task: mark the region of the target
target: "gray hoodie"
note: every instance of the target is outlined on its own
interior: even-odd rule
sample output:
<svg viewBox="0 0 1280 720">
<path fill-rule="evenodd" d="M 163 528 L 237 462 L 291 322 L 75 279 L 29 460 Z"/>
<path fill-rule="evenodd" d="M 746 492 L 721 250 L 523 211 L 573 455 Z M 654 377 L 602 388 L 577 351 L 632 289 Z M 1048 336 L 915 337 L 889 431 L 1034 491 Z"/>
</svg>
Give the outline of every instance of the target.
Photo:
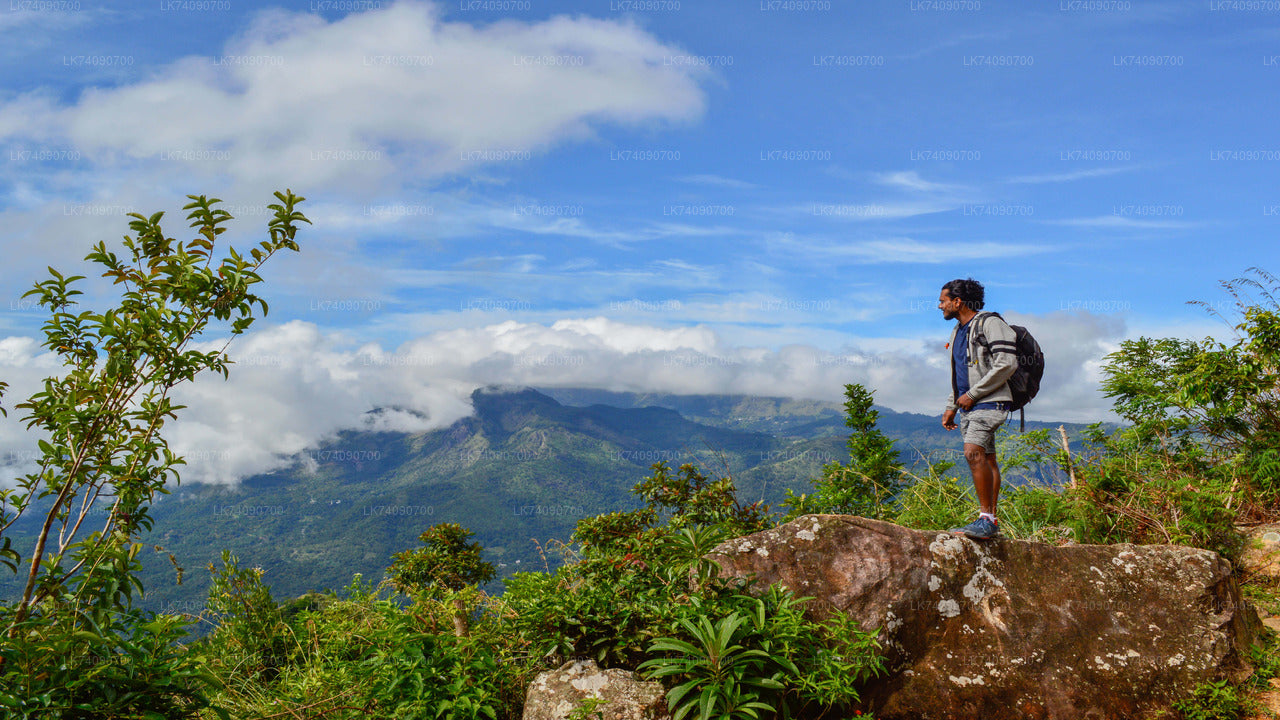
<svg viewBox="0 0 1280 720">
<path fill-rule="evenodd" d="M 1012 395 L 1006 382 L 1017 370 L 1016 335 L 1010 326 L 994 313 L 979 312 L 971 319 L 968 334 L 968 377 L 970 388 L 967 394 L 975 398 L 975 402 L 1012 401 Z M 952 359 L 950 380 L 951 388 L 946 405 L 947 410 L 957 409 L 954 360 Z M 948 354 L 960 326 L 958 321 L 953 328 L 947 344 Z M 980 336 L 985 339 L 985 345 L 979 341 Z"/>
</svg>

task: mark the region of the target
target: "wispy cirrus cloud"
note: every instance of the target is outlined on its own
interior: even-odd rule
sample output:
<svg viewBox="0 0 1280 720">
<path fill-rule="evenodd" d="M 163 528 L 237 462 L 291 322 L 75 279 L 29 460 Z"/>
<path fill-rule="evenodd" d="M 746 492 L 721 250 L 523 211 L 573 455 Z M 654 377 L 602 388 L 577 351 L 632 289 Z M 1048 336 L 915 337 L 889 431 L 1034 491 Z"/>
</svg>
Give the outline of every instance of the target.
<svg viewBox="0 0 1280 720">
<path fill-rule="evenodd" d="M 888 201 L 882 202 L 848 203 L 811 203 L 793 208 L 793 213 L 810 215 L 822 219 L 857 222 L 897 220 L 951 211 L 961 207 L 963 203 L 956 201 L 930 201 L 910 202 Z"/>
<path fill-rule="evenodd" d="M 892 172 L 876 173 L 873 177 L 878 184 L 894 188 L 916 192 L 949 193 L 967 191 L 970 189 L 962 185 L 937 182 L 925 179 L 916 171 L 894 171 Z"/>
<path fill-rule="evenodd" d="M 1133 229 L 1140 230 L 1180 230 L 1191 229 L 1202 226 L 1200 222 L 1164 219 L 1152 219 L 1119 215 L 1103 215 L 1099 216 L 1046 220 L 1040 221 L 1047 224 L 1075 227 L 1127 230 Z"/>
<path fill-rule="evenodd" d="M 1017 176 L 1005 180 L 1006 183 L 1015 184 L 1040 184 L 1066 182 L 1113 175 L 1135 171 L 1141 169 L 1139 165 L 1133 165 L 1095 168 L 1059 173 L 1038 174 Z"/>
<path fill-rule="evenodd" d="M 808 239 L 802 241 L 792 237 L 782 236 L 774 241 L 779 248 L 784 248 L 794 256 L 816 258 L 839 258 L 867 263 L 899 263 L 938 264 L 1017 257 L 1055 252 L 1059 249 L 1053 246 L 985 241 L 928 242 L 909 237 L 898 237 L 838 243 Z"/>
<path fill-rule="evenodd" d="M 697 174 L 674 178 L 679 182 L 739 190 L 748 190 L 759 189 L 759 185 L 745 181 L 713 174 Z"/>
</svg>

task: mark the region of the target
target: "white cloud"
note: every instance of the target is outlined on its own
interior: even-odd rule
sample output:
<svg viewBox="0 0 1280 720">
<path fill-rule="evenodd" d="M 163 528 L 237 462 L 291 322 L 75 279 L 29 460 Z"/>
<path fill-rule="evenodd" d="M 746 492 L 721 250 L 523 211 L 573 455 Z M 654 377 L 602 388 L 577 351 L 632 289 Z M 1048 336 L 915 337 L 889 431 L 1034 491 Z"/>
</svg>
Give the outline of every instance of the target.
<svg viewBox="0 0 1280 720">
<path fill-rule="evenodd" d="M 1026 326 L 1040 345 L 1046 356 L 1046 367 L 1040 393 L 1026 411 L 1028 419 L 1047 421 L 1093 422 L 1101 420 L 1112 421 L 1116 419 L 1110 412 L 1110 402 L 1099 393 L 1104 355 L 1118 348 L 1119 342 L 1128 336 L 1124 319 L 1116 315 L 1101 315 L 1084 312 L 1054 312 L 1046 315 L 1034 316 L 1011 312 L 1003 314 L 1008 322 Z"/>
<path fill-rule="evenodd" d="M 184 57 L 137 84 L 88 90 L 66 106 L 50 95 L 25 95 L 0 106 L 0 139 L 66 140 L 99 163 L 167 163 L 228 176 L 253 188 L 330 188 L 372 194 L 394 177 L 433 178 L 491 163 L 531 157 L 566 139 L 590 137 L 597 125 L 692 121 L 701 115 L 706 101 L 697 81 L 708 74 L 699 68 L 665 65 L 661 60 L 677 52 L 631 23 L 561 16 L 534 23 L 507 21 L 478 26 L 442 20 L 435 4 L 407 0 L 328 22 L 314 14 L 273 11 L 262 14 L 248 32 L 228 43 L 221 57 Z"/>
<path fill-rule="evenodd" d="M 1107 229 L 1188 229 L 1198 227 L 1201 223 L 1177 220 L 1160 220 L 1132 217 L 1121 215 L 1105 215 L 1091 217 L 1071 218 L 1043 221 L 1048 224 L 1076 227 L 1083 227 Z"/>
<path fill-rule="evenodd" d="M 1082 179 L 1107 176 L 1137 170 L 1140 166 L 1133 165 L 1123 166 L 1094 168 L 1060 173 L 1054 173 L 1018 176 L 1010 178 L 1006 182 L 1017 184 L 1039 184 L 1063 182 L 1069 182 Z"/>
<path fill-rule="evenodd" d="M 258 330 L 231 345 L 235 365 L 228 380 L 210 375 L 180 389 L 174 399 L 189 406 L 166 430 L 173 450 L 189 457 L 184 479 L 228 483 L 296 461 L 296 456 L 343 429 L 379 429 L 409 432 L 444 427 L 469 414 L 469 394 L 487 384 L 590 387 L 622 391 L 746 394 L 840 400 L 845 383 L 858 382 L 873 390 L 879 403 L 898 410 L 939 414 L 947 385 L 948 359 L 939 337 L 860 339 L 833 353 L 805 344 L 735 346 L 722 333 L 705 326 L 666 328 L 587 316 L 542 324 L 511 321 L 482 327 L 437 331 L 389 351 L 373 343 L 359 346 L 340 334 L 325 334 L 312 324 L 298 321 Z M 1109 403 L 1097 393 L 1099 360 L 1126 334 L 1120 319 L 1086 314 L 1053 313 L 1045 316 L 1008 316 L 1032 329 L 1047 354 L 1047 370 L 1041 395 L 1029 409 L 1032 419 L 1086 421 L 1108 418 Z M 26 337 L 0 339 L 0 376 L 11 383 L 6 407 L 34 391 L 43 376 L 56 371 L 51 358 Z M 34 442 L 13 412 L 0 426 L 0 459 L 10 477 L 33 457 Z"/>
<path fill-rule="evenodd" d="M 675 178 L 680 182 L 705 185 L 715 187 L 719 187 L 737 190 L 749 190 L 758 189 L 760 186 L 756 184 L 736 179 L 713 174 L 697 174 Z"/>
<path fill-rule="evenodd" d="M 898 171 L 894 172 L 878 173 L 875 176 L 876 181 L 887 186 L 918 192 L 951 192 L 963 189 L 962 186 L 941 183 L 925 180 L 915 171 Z"/>
<path fill-rule="evenodd" d="M 954 210 L 961 207 L 961 203 L 952 201 L 908 202 L 887 202 L 878 201 L 859 203 L 820 203 L 816 202 L 803 205 L 792 206 L 789 210 L 792 214 L 812 216 L 818 218 L 848 221 L 887 221 L 933 214 Z"/>
<path fill-rule="evenodd" d="M 25 3 L 11 2 L 7 11 L 0 14 L 0 33 L 6 33 L 5 42 L 11 50 L 14 43 L 23 46 L 38 46 L 49 42 L 49 34 L 87 23 L 107 13 L 99 8 L 86 8 L 82 10 L 77 2 L 74 9 L 60 9 L 53 3 Z M 65 3 L 68 7 L 74 3 Z"/>
<path fill-rule="evenodd" d="M 861 241 L 840 244 L 824 243 L 808 240 L 801 242 L 789 234 L 776 237 L 772 243 L 780 248 L 792 248 L 794 252 L 809 256 L 828 258 L 847 258 L 870 263 L 917 263 L 938 264 L 985 259 L 1015 257 L 1056 251 L 1054 247 L 1024 244 L 984 241 L 926 242 L 907 237 Z"/>
</svg>

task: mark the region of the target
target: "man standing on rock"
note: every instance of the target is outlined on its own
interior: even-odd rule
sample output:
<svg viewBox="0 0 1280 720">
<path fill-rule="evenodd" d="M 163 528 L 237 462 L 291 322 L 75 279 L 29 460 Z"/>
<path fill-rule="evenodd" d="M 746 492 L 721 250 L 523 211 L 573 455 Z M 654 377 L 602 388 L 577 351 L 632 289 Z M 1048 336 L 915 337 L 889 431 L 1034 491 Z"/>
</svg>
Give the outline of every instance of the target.
<svg viewBox="0 0 1280 720">
<path fill-rule="evenodd" d="M 1001 478 L 995 448 L 995 433 L 1007 417 L 1013 396 L 1006 382 L 1017 368 L 1015 331 L 996 314 L 979 312 L 984 306 L 984 288 L 980 283 L 971 278 L 951 280 L 942 287 L 938 306 L 946 320 L 958 320 L 947 346 L 951 353 L 951 389 L 941 423 L 948 431 L 960 427 L 964 445 L 964 456 L 969 465 L 980 507 L 979 519 L 962 528 L 954 528 L 951 532 L 977 539 L 989 539 L 998 535 L 997 504 Z M 960 423 L 956 422 L 957 412 L 961 413 Z"/>
</svg>

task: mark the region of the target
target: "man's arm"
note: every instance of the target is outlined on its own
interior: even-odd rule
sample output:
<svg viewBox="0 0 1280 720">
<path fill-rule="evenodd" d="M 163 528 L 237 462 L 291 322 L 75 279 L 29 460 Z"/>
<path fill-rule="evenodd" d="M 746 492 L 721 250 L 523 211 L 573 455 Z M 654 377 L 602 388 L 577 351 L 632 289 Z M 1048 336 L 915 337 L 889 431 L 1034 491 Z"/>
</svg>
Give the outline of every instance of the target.
<svg viewBox="0 0 1280 720">
<path fill-rule="evenodd" d="M 977 402 L 1001 388 L 1017 369 L 1016 344 L 1016 335 L 1012 328 L 1000 318 L 990 314 L 985 319 L 982 329 L 991 353 L 992 365 L 986 374 L 970 388 L 967 394 Z"/>
</svg>

